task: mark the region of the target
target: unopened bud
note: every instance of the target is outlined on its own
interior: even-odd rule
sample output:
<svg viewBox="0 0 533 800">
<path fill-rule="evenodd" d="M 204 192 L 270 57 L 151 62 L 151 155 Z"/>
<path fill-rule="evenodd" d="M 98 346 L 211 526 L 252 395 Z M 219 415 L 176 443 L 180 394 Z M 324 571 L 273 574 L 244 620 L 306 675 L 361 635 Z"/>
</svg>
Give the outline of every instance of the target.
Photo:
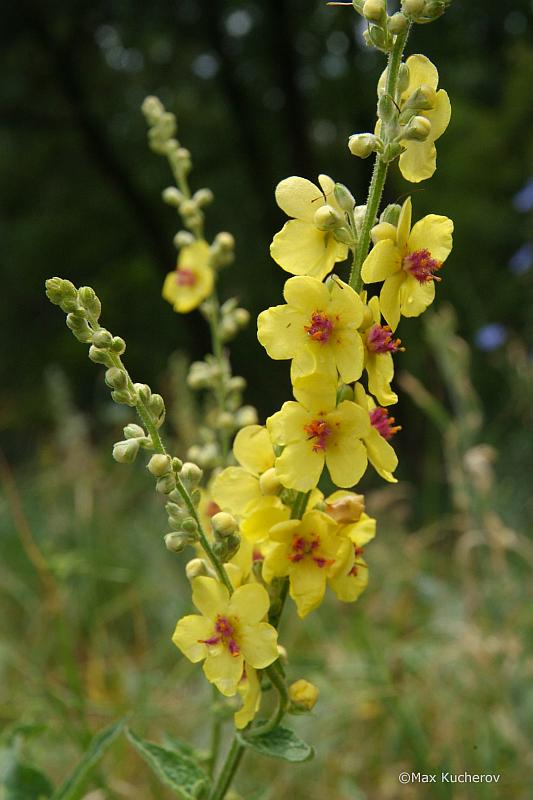
<svg viewBox="0 0 533 800">
<path fill-rule="evenodd" d="M 145 403 L 149 403 L 151 398 L 151 389 L 147 384 L 135 383 L 134 388 L 138 395 L 139 399 Z"/>
<path fill-rule="evenodd" d="M 316 210 L 314 217 L 314 225 L 320 230 L 332 230 L 342 225 L 344 221 L 340 215 L 334 207 L 328 204 L 324 204 Z"/>
<path fill-rule="evenodd" d="M 385 12 L 385 5 L 383 0 L 365 0 L 363 7 L 363 16 L 368 20 L 375 22 L 379 22 L 383 19 Z"/>
<path fill-rule="evenodd" d="M 181 230 L 175 235 L 173 241 L 176 248 L 179 249 L 188 246 L 194 242 L 194 237 L 189 231 Z"/>
<path fill-rule="evenodd" d="M 248 310 L 240 307 L 235 310 L 233 316 L 235 322 L 240 329 L 241 329 L 247 326 L 250 320 L 250 314 Z"/>
<path fill-rule="evenodd" d="M 169 473 L 171 466 L 171 460 L 169 455 L 161 454 L 155 454 L 150 459 L 147 465 L 148 471 L 155 477 L 159 478 Z"/>
<path fill-rule="evenodd" d="M 144 438 L 147 435 L 142 427 L 134 423 L 131 423 L 124 427 L 123 432 L 126 439 Z"/>
<path fill-rule="evenodd" d="M 397 89 L 400 96 L 406 90 L 409 84 L 410 78 L 410 74 L 409 69 L 406 63 L 402 62 L 399 67 Z"/>
<path fill-rule="evenodd" d="M 232 234 L 228 232 L 220 232 L 215 236 L 214 244 L 224 250 L 233 250 L 235 246 L 235 240 Z"/>
<path fill-rule="evenodd" d="M 351 230 L 347 228 L 338 228 L 333 231 L 333 236 L 335 240 L 341 243 L 346 244 L 350 246 L 354 244 L 354 238 L 353 234 Z"/>
<path fill-rule="evenodd" d="M 337 402 L 338 404 L 344 401 L 353 401 L 354 397 L 353 388 L 347 384 L 343 384 L 340 388 L 337 393 Z"/>
<path fill-rule="evenodd" d="M 114 444 L 112 455 L 115 461 L 119 463 L 132 463 L 134 462 L 139 450 L 139 443 L 137 439 L 127 439 L 129 440 L 120 441 Z"/>
<path fill-rule="evenodd" d="M 386 206 L 380 216 L 380 222 L 387 222 L 391 224 L 396 227 L 398 225 L 401 208 L 399 204 L 394 203 Z"/>
<path fill-rule="evenodd" d="M 411 16 L 416 16 L 420 14 L 424 11 L 425 4 L 425 0 L 402 0 L 402 10 L 406 15 Z"/>
<path fill-rule="evenodd" d="M 165 203 L 176 208 L 179 208 L 181 203 L 182 203 L 183 197 L 182 193 L 175 187 L 168 187 L 163 190 L 162 194 L 162 198 Z"/>
<path fill-rule="evenodd" d="M 168 550 L 177 553 L 182 553 L 189 544 L 189 537 L 185 534 L 181 532 L 171 532 L 166 534 L 164 538 L 165 545 Z"/>
<path fill-rule="evenodd" d="M 78 289 L 78 299 L 82 306 L 87 310 L 89 314 L 96 319 L 98 319 L 101 313 L 101 303 L 94 290 L 91 287 L 85 286 Z"/>
<path fill-rule="evenodd" d="M 197 204 L 200 207 L 206 206 L 213 202 L 214 196 L 212 191 L 208 188 L 202 188 L 194 192 L 193 199 Z"/>
<path fill-rule="evenodd" d="M 396 240 L 396 227 L 390 223 L 386 222 L 380 222 L 371 229 L 371 234 L 372 242 L 375 244 L 380 241 L 387 239 L 394 241 Z"/>
<path fill-rule="evenodd" d="M 184 519 L 181 524 L 181 528 L 188 534 L 193 536 L 197 533 L 198 529 L 198 523 L 193 517 L 189 516 Z"/>
<path fill-rule="evenodd" d="M 72 312 L 67 315 L 66 322 L 67 326 L 78 340 L 84 343 L 92 342 L 93 333 L 86 320 L 79 311 Z"/>
<path fill-rule="evenodd" d="M 99 348 L 106 349 L 110 347 L 112 342 L 113 338 L 110 332 L 102 328 L 94 333 L 92 337 L 92 342 L 95 346 Z"/>
<path fill-rule="evenodd" d="M 246 388 L 246 380 L 241 376 L 233 376 L 228 383 L 228 390 L 238 392 L 243 392 Z"/>
<path fill-rule="evenodd" d="M 164 107 L 159 99 L 155 96 L 150 95 L 145 98 L 141 107 L 142 112 L 150 124 L 155 124 L 164 111 Z"/>
<path fill-rule="evenodd" d="M 405 127 L 402 131 L 400 137 L 403 140 L 425 141 L 428 137 L 431 131 L 431 123 L 425 116 L 414 116 Z"/>
<path fill-rule="evenodd" d="M 199 558 L 194 558 L 188 562 L 185 569 L 186 576 L 190 582 L 195 578 L 200 576 L 204 576 L 208 574 L 207 566 L 204 560 Z"/>
<path fill-rule="evenodd" d="M 165 410 L 165 406 L 163 398 L 160 394 L 154 393 L 156 394 L 151 395 L 148 405 L 149 409 L 152 414 L 157 420 L 161 417 Z"/>
<path fill-rule="evenodd" d="M 184 462 L 179 473 L 183 481 L 187 483 L 189 487 L 195 487 L 200 483 L 203 473 L 200 467 L 196 464 L 192 462 Z"/>
<path fill-rule="evenodd" d="M 337 202 L 343 211 L 351 212 L 355 206 L 355 200 L 352 194 L 344 184 L 336 183 L 334 189 L 334 195 Z"/>
<path fill-rule="evenodd" d="M 313 684 L 301 678 L 289 686 L 289 698 L 294 708 L 291 710 L 299 712 L 311 711 L 315 706 L 319 696 L 319 689 Z"/>
<path fill-rule="evenodd" d="M 211 519 L 213 528 L 218 535 L 222 537 L 227 537 L 236 532 L 238 525 L 234 516 L 226 512 L 217 512 Z"/>
<path fill-rule="evenodd" d="M 47 280 L 45 284 L 46 288 L 46 294 L 48 298 L 52 303 L 61 307 L 63 311 L 67 312 L 75 310 L 78 305 L 78 292 L 75 286 L 70 281 L 56 277 Z"/>
<path fill-rule="evenodd" d="M 113 353 L 118 354 L 116 355 L 121 355 L 126 351 L 126 345 L 125 340 L 118 336 L 114 336 L 112 340 L 110 347 Z"/>
<path fill-rule="evenodd" d="M 281 483 L 277 475 L 275 468 L 271 467 L 262 474 L 259 479 L 259 487 L 262 494 L 266 496 L 277 495 L 281 488 Z"/>
<path fill-rule="evenodd" d="M 392 15 L 388 20 L 388 29 L 392 34 L 397 35 L 404 32 L 408 24 L 408 20 L 404 14 L 399 12 Z"/>
<path fill-rule="evenodd" d="M 111 358 L 109 352 L 106 350 L 95 347 L 93 344 L 89 349 L 89 359 L 95 363 L 106 365 L 108 366 L 112 364 Z"/>
<path fill-rule="evenodd" d="M 378 117 L 385 123 L 390 123 L 398 117 L 398 110 L 392 98 L 386 94 L 382 94 L 378 102 Z"/>
<path fill-rule="evenodd" d="M 237 412 L 235 416 L 235 421 L 238 428 L 244 427 L 248 425 L 252 425 L 257 424 L 258 419 L 257 410 L 253 406 L 249 405 L 245 405 L 240 408 Z"/>
<path fill-rule="evenodd" d="M 128 384 L 128 379 L 125 371 L 116 367 L 112 367 L 105 372 L 105 381 L 108 387 L 119 390 L 124 390 Z"/>
<path fill-rule="evenodd" d="M 350 493 L 332 502 L 327 504 L 326 513 L 338 523 L 343 525 L 357 522 L 360 518 L 365 508 L 364 496 L 358 494 Z"/>
<path fill-rule="evenodd" d="M 436 107 L 437 95 L 436 90 L 432 87 L 426 84 L 422 84 L 410 95 L 405 104 L 404 108 L 411 108 L 419 110 L 430 110 Z"/>
<path fill-rule="evenodd" d="M 365 159 L 378 149 L 378 139 L 373 133 L 362 133 L 350 136 L 348 143 L 348 148 L 352 155 Z"/>
</svg>

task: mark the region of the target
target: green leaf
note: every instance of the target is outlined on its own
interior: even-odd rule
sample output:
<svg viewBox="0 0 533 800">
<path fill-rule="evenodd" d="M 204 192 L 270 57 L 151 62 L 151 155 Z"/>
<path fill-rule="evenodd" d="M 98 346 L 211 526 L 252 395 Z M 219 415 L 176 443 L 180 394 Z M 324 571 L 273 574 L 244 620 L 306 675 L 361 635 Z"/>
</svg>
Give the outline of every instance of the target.
<svg viewBox="0 0 533 800">
<path fill-rule="evenodd" d="M 78 800 L 82 795 L 86 779 L 92 769 L 103 756 L 106 751 L 120 734 L 125 726 L 125 718 L 112 725 L 105 728 L 94 736 L 87 750 L 71 774 L 57 790 L 53 795 L 52 800 Z"/>
<path fill-rule="evenodd" d="M 283 759 L 292 762 L 302 762 L 311 759 L 314 755 L 314 749 L 304 741 L 300 739 L 289 729 L 279 726 L 269 732 L 261 735 L 247 737 L 243 734 L 237 734 L 237 738 L 242 745 L 266 756 Z"/>
<path fill-rule="evenodd" d="M 5 774 L 1 787 L 1 795 L 3 800 L 41 800 L 45 798 L 49 798 L 52 794 L 53 788 L 47 777 L 37 769 L 14 760 L 8 768 Z"/>
<path fill-rule="evenodd" d="M 200 797 L 209 784 L 209 779 L 206 774 L 190 756 L 164 748 L 154 743 L 143 740 L 132 731 L 128 729 L 127 736 L 130 741 L 160 780 L 167 786 L 174 790 L 182 800 L 193 800 Z"/>
<path fill-rule="evenodd" d="M 191 745 L 173 734 L 165 733 L 164 736 L 164 744 L 166 748 L 178 753 L 191 759 L 195 760 L 197 753 L 196 749 Z"/>
</svg>

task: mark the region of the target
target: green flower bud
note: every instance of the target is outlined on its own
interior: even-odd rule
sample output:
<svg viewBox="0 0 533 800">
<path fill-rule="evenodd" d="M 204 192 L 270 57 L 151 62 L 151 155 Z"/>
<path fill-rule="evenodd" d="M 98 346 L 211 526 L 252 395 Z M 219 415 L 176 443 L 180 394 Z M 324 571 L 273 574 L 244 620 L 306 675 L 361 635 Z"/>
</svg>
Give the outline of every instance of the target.
<svg viewBox="0 0 533 800">
<path fill-rule="evenodd" d="M 143 428 L 137 424 L 131 423 L 124 427 L 123 432 L 126 439 L 143 438 L 147 435 L 146 434 Z"/>
<path fill-rule="evenodd" d="M 341 226 L 344 221 L 343 219 L 334 207 L 328 204 L 324 204 L 316 210 L 314 217 L 314 225 L 320 230 L 326 231 L 334 229 Z"/>
<path fill-rule="evenodd" d="M 334 187 L 334 195 L 337 202 L 343 211 L 352 212 L 356 204 L 353 196 L 349 190 L 344 184 L 336 183 Z"/>
<path fill-rule="evenodd" d="M 384 18 L 385 12 L 385 5 L 384 0 L 366 0 L 363 5 L 362 12 L 364 17 L 368 20 L 374 22 L 380 22 Z"/>
<path fill-rule="evenodd" d="M 78 292 L 78 299 L 82 305 L 93 318 L 98 319 L 102 311 L 102 305 L 95 292 L 90 286 L 82 286 Z"/>
<path fill-rule="evenodd" d="M 235 533 L 224 537 L 222 541 L 224 542 L 226 548 L 225 553 L 225 561 L 229 561 L 237 552 L 240 546 L 241 540 L 240 536 Z"/>
<path fill-rule="evenodd" d="M 212 203 L 214 198 L 213 192 L 208 188 L 201 188 L 194 193 L 193 198 L 199 208 L 203 207 Z"/>
<path fill-rule="evenodd" d="M 257 424 L 258 420 L 257 410 L 251 405 L 246 405 L 241 407 L 235 416 L 235 421 L 238 428 L 241 428 L 250 425 Z"/>
<path fill-rule="evenodd" d="M 79 315 L 79 311 L 72 312 L 67 315 L 66 322 L 67 326 L 78 340 L 85 343 L 90 343 L 92 340 L 93 334 L 91 329 L 88 324 L 86 319 Z"/>
<path fill-rule="evenodd" d="M 370 24 L 368 30 L 363 33 L 363 36 L 367 45 L 373 46 L 384 52 L 388 52 L 392 45 L 392 38 L 385 29 L 374 24 Z"/>
<path fill-rule="evenodd" d="M 125 389 L 128 385 L 128 380 L 127 373 L 122 369 L 116 367 L 112 367 L 105 372 L 105 381 L 108 387 L 119 390 Z"/>
<path fill-rule="evenodd" d="M 399 95 L 403 94 L 403 93 L 407 88 L 409 84 L 410 78 L 409 68 L 405 62 L 400 64 L 398 76 L 397 90 Z"/>
<path fill-rule="evenodd" d="M 232 318 L 225 317 L 221 322 L 219 328 L 219 333 L 221 340 L 225 343 L 232 340 L 238 332 L 238 327 Z"/>
<path fill-rule="evenodd" d="M 178 458 L 177 457 L 173 457 L 171 463 L 172 470 L 177 473 L 181 470 L 183 466 L 183 462 Z"/>
<path fill-rule="evenodd" d="M 354 395 L 353 388 L 348 385 L 344 384 L 337 390 L 337 404 L 345 400 L 353 401 Z"/>
<path fill-rule="evenodd" d="M 400 138 L 403 139 L 419 141 L 425 141 L 428 137 L 431 131 L 431 123 L 425 116 L 413 116 L 401 133 Z"/>
<path fill-rule="evenodd" d="M 168 550 L 176 553 L 180 553 L 184 551 L 186 547 L 190 544 L 189 537 L 182 532 L 171 532 L 166 534 L 164 538 L 165 545 Z"/>
<path fill-rule="evenodd" d="M 179 473 L 181 478 L 189 487 L 195 487 L 200 483 L 203 473 L 199 466 L 192 462 L 184 462 Z"/>
<path fill-rule="evenodd" d="M 208 575 L 208 569 L 206 563 L 203 559 L 199 558 L 194 558 L 188 562 L 185 569 L 186 576 L 190 582 L 195 578 L 200 576 L 204 576 Z"/>
<path fill-rule="evenodd" d="M 183 195 L 176 187 L 172 186 L 164 189 L 162 193 L 162 198 L 165 203 L 178 209 L 183 200 Z"/>
<path fill-rule="evenodd" d="M 210 519 L 215 533 L 224 538 L 234 533 L 238 528 L 237 522 L 234 516 L 225 512 L 218 512 Z"/>
<path fill-rule="evenodd" d="M 436 107 L 435 106 L 437 101 L 437 94 L 434 88 L 426 84 L 422 84 L 410 95 L 405 105 L 405 106 L 419 110 L 430 110 Z"/>
<path fill-rule="evenodd" d="M 402 10 L 407 16 L 411 16 L 415 17 L 422 13 L 424 9 L 426 0 L 402 0 Z"/>
<path fill-rule="evenodd" d="M 354 237 L 352 232 L 347 228 L 339 228 L 333 231 L 333 236 L 335 240 L 341 243 L 349 245 L 354 245 Z"/>
<path fill-rule="evenodd" d="M 121 355 L 126 351 L 126 345 L 125 340 L 118 336 L 114 336 L 112 340 L 110 347 L 113 353 L 118 354 L 116 355 Z"/>
<path fill-rule="evenodd" d="M 385 222 L 389 223 L 395 227 L 398 225 L 399 217 L 401 210 L 401 205 L 392 203 L 386 206 L 382 212 L 380 216 L 380 222 Z"/>
<path fill-rule="evenodd" d="M 194 237 L 189 231 L 181 230 L 175 235 L 173 241 L 176 248 L 180 249 L 189 245 L 194 242 Z"/>
<path fill-rule="evenodd" d="M 118 404 L 124 404 L 133 407 L 136 405 L 137 401 L 136 397 L 128 390 L 115 390 L 111 392 L 111 396 L 114 402 Z"/>
<path fill-rule="evenodd" d="M 110 347 L 112 342 L 113 338 L 110 332 L 103 328 L 94 332 L 92 339 L 92 343 L 97 347 L 102 349 L 106 349 Z"/>
<path fill-rule="evenodd" d="M 402 152 L 402 148 L 398 141 L 393 141 L 386 146 L 382 155 L 382 157 L 385 163 L 389 163 L 399 156 Z"/>
<path fill-rule="evenodd" d="M 140 400 L 146 404 L 149 404 L 151 397 L 151 389 L 147 384 L 135 383 L 134 388 Z"/>
<path fill-rule="evenodd" d="M 165 412 L 165 406 L 164 401 L 161 395 L 155 392 L 151 397 L 148 403 L 149 410 L 158 422 L 160 424 L 162 421 L 162 417 Z"/>
<path fill-rule="evenodd" d="M 232 234 L 228 232 L 221 232 L 216 235 L 213 244 L 220 249 L 230 251 L 234 250 L 235 246 L 235 240 Z"/>
<path fill-rule="evenodd" d="M 348 148 L 352 155 L 365 159 L 378 150 L 378 139 L 373 133 L 363 133 L 351 135 L 348 141 Z"/>
<path fill-rule="evenodd" d="M 248 310 L 240 307 L 235 310 L 233 317 L 235 322 L 239 329 L 243 329 L 249 324 L 250 318 L 250 314 Z"/>
<path fill-rule="evenodd" d="M 388 20 L 388 29 L 392 34 L 397 35 L 404 32 L 408 24 L 408 20 L 404 14 L 399 12 L 392 15 Z"/>
<path fill-rule="evenodd" d="M 200 489 L 198 488 L 193 490 L 190 494 L 191 499 L 194 505 L 197 506 L 200 502 L 202 498 L 202 494 Z"/>
<path fill-rule="evenodd" d="M 74 311 L 78 308 L 78 292 L 75 286 L 70 281 L 55 277 L 47 280 L 45 284 L 47 297 L 53 304 L 57 305 L 66 313 Z"/>
<path fill-rule="evenodd" d="M 115 460 L 119 463 L 132 463 L 134 462 L 139 450 L 139 443 L 137 439 L 127 439 L 129 440 L 120 441 L 114 444 L 112 455 Z"/>
<path fill-rule="evenodd" d="M 100 348 L 98 348 L 93 345 L 89 348 L 89 359 L 95 363 L 102 364 L 108 366 L 113 366 L 111 356 L 108 351 Z"/>
<path fill-rule="evenodd" d="M 451 0 L 433 0 L 433 2 L 426 2 L 424 10 L 424 19 L 420 22 L 430 22 L 439 17 L 446 11 L 446 7 L 451 3 Z"/>
<path fill-rule="evenodd" d="M 146 97 L 141 106 L 141 111 L 151 126 L 152 125 L 156 124 L 159 119 L 164 112 L 164 107 L 159 99 L 155 96 L 150 95 Z"/>
<path fill-rule="evenodd" d="M 181 524 L 182 530 L 191 535 L 197 534 L 198 529 L 198 523 L 194 518 L 189 516 L 184 519 Z"/>
<path fill-rule="evenodd" d="M 175 479 L 173 475 L 169 473 L 158 478 L 156 482 L 156 492 L 163 494 L 169 494 L 174 489 L 176 484 Z"/>
<path fill-rule="evenodd" d="M 150 459 L 147 465 L 148 471 L 155 477 L 159 478 L 169 474 L 171 467 L 171 461 L 170 456 L 162 454 L 155 454 Z"/>
<path fill-rule="evenodd" d="M 222 430 L 231 431 L 235 430 L 235 419 L 234 415 L 227 411 L 223 411 L 218 414 L 216 421 L 216 425 L 217 429 Z"/>
<path fill-rule="evenodd" d="M 245 379 L 241 376 L 233 376 L 228 383 L 228 391 L 243 392 L 246 388 L 247 384 Z"/>
<path fill-rule="evenodd" d="M 371 229 L 371 237 L 374 244 L 385 239 L 396 240 L 396 227 L 390 223 L 386 222 L 380 222 Z"/>
</svg>

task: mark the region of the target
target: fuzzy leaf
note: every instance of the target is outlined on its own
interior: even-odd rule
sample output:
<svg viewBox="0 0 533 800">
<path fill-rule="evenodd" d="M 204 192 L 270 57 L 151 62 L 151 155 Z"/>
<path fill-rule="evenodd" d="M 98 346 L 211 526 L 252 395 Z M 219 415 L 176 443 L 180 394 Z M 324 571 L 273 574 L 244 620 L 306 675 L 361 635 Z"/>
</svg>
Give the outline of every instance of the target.
<svg viewBox="0 0 533 800">
<path fill-rule="evenodd" d="M 127 734 L 128 738 L 162 783 L 174 790 L 182 800 L 194 800 L 200 797 L 209 784 L 209 779 L 206 774 L 190 756 L 167 749 L 149 741 L 143 740 L 128 729 Z"/>
<path fill-rule="evenodd" d="M 91 741 L 89 747 L 71 774 L 56 791 L 53 795 L 52 800 L 77 800 L 82 796 L 84 788 L 85 782 L 91 770 L 103 756 L 106 751 L 120 734 L 122 732 L 125 722 L 125 718 L 112 725 L 105 728 L 95 735 Z"/>
<path fill-rule="evenodd" d="M 300 739 L 289 729 L 279 726 L 269 732 L 261 735 L 247 737 L 243 734 L 237 734 L 238 741 L 246 747 L 267 756 L 283 759 L 292 762 L 301 762 L 311 759 L 314 755 L 314 749 L 304 741 Z"/>
</svg>

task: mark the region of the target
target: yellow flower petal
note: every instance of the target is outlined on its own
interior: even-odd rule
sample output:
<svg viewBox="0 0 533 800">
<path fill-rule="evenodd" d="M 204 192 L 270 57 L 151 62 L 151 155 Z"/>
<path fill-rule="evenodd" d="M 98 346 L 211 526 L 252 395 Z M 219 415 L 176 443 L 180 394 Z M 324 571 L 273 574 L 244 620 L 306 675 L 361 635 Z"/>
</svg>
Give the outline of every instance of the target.
<svg viewBox="0 0 533 800">
<path fill-rule="evenodd" d="M 363 547 L 376 536 L 376 520 L 370 517 L 363 511 L 359 520 L 355 523 L 343 527 L 343 535 L 346 535 L 357 547 Z"/>
<path fill-rule="evenodd" d="M 356 484 L 362 478 L 367 466 L 367 457 L 366 450 L 361 441 L 352 437 L 343 438 L 339 437 L 332 446 L 328 448 L 326 455 L 326 462 L 332 481 L 340 487 L 347 488 Z"/>
<path fill-rule="evenodd" d="M 452 235 L 454 227 L 451 219 L 440 215 L 431 214 L 424 217 L 415 224 L 411 231 L 408 242 L 408 248 L 410 253 L 426 249 L 430 251 L 431 257 L 439 261 L 444 262 L 451 251 L 452 247 Z"/>
<path fill-rule="evenodd" d="M 405 101 L 417 88 L 424 84 L 429 86 L 433 89 L 437 89 L 439 77 L 437 69 L 433 64 L 426 56 L 419 54 L 414 54 L 407 58 L 406 63 L 409 70 L 409 82 L 406 90 L 402 96 L 401 101 Z"/>
<path fill-rule="evenodd" d="M 396 468 L 398 463 L 398 459 L 393 448 L 389 443 L 373 426 L 365 439 L 365 443 L 369 460 L 380 476 L 389 482 L 397 482 L 397 479 L 392 474 Z"/>
<path fill-rule="evenodd" d="M 236 695 L 238 684 L 242 677 L 244 662 L 243 655 L 233 656 L 225 646 L 215 653 L 210 653 L 205 660 L 203 669 L 207 679 L 216 686 L 221 693 L 226 696 L 231 696 Z"/>
<path fill-rule="evenodd" d="M 244 513 L 250 504 L 261 498 L 261 494 L 258 479 L 243 468 L 237 467 L 228 467 L 215 477 L 212 487 L 212 497 L 221 510 L 228 510 L 234 514 L 240 515 Z"/>
<path fill-rule="evenodd" d="M 394 375 L 394 365 L 391 353 L 383 353 L 379 354 L 368 354 L 366 366 L 368 377 L 368 386 L 370 393 L 374 395 L 380 404 L 384 406 L 390 405 L 396 403 L 398 399 L 397 395 L 391 390 L 390 384 Z"/>
<path fill-rule="evenodd" d="M 192 599 L 194 604 L 204 617 L 215 619 L 218 614 L 224 614 L 227 608 L 229 599 L 229 593 L 226 587 L 213 578 L 205 576 L 196 577 L 192 582 Z"/>
<path fill-rule="evenodd" d="M 364 283 L 371 283 L 384 280 L 398 271 L 401 266 L 401 254 L 396 244 L 391 239 L 386 239 L 378 242 L 372 249 L 363 264 L 361 272 Z"/>
<path fill-rule="evenodd" d="M 261 692 L 259 680 L 257 676 L 257 672 L 247 664 L 245 667 L 245 673 L 238 686 L 238 691 L 243 700 L 243 705 L 234 715 L 234 722 L 237 729 L 241 730 L 253 720 L 260 706 L 261 696 Z"/>
<path fill-rule="evenodd" d="M 265 588 L 258 583 L 251 583 L 239 587 L 233 594 L 230 599 L 227 614 L 230 616 L 236 616 L 245 624 L 253 625 L 263 620 L 267 613 L 270 606 L 270 602 L 268 594 Z"/>
<path fill-rule="evenodd" d="M 264 621 L 260 623 L 252 626 L 245 625 L 240 629 L 239 636 L 239 645 L 243 654 L 245 661 L 253 667 L 257 669 L 263 669 L 272 663 L 278 658 L 277 641 L 277 632 L 274 627 Z"/>
<path fill-rule="evenodd" d="M 315 184 L 304 178 L 296 176 L 292 176 L 281 181 L 277 186 L 275 192 L 276 201 L 279 207 L 290 217 L 301 220 L 307 221 L 312 223 L 315 212 L 320 206 L 324 204 L 324 199 L 321 191 Z"/>
<path fill-rule="evenodd" d="M 196 663 L 206 657 L 208 653 L 207 646 L 200 641 L 209 638 L 213 633 L 213 621 L 204 616 L 194 615 L 188 615 L 179 620 L 174 633 L 172 637 L 172 641 L 191 662 Z"/>
<path fill-rule="evenodd" d="M 381 312 L 393 332 L 398 325 L 400 318 L 400 300 L 399 295 L 400 289 L 406 278 L 405 272 L 403 270 L 385 280 L 380 293 L 380 304 Z"/>
<path fill-rule="evenodd" d="M 288 401 L 283 404 L 281 409 L 266 420 L 267 428 L 274 442 L 283 445 L 289 442 L 298 440 L 305 425 L 310 422 L 310 414 L 299 403 L 292 401 Z"/>
<path fill-rule="evenodd" d="M 236 436 L 233 445 L 233 451 L 235 456 L 238 461 L 248 472 L 259 475 L 274 465 L 274 453 L 271 441 L 268 432 L 264 426 L 254 425 L 250 425 L 241 429 Z"/>
<path fill-rule="evenodd" d="M 260 313 L 257 320 L 258 328 L 257 333 L 258 339 L 265 349 L 270 357 L 275 360 L 292 358 L 300 347 L 305 333 L 304 328 L 307 320 L 300 311 L 285 305 L 279 305 L 268 309 Z"/>
<path fill-rule="evenodd" d="M 321 280 L 333 269 L 335 263 L 346 259 L 348 251 L 347 246 L 336 241 L 331 233 L 318 230 L 313 224 L 295 219 L 286 223 L 280 232 L 276 234 L 270 248 L 271 257 L 286 271 L 295 275 L 307 275 L 315 277 Z"/>
<path fill-rule="evenodd" d="M 336 364 L 338 370 L 342 381 L 347 384 L 351 383 L 359 379 L 362 373 L 364 360 L 364 346 L 360 335 L 354 326 L 353 330 L 345 329 L 339 337 L 340 342 L 332 347 Z"/>
<path fill-rule="evenodd" d="M 179 255 L 178 262 L 178 268 L 193 269 L 199 266 L 203 268 L 209 267 L 210 255 L 210 248 L 206 241 L 202 240 L 198 240 L 182 248 Z"/>
<path fill-rule="evenodd" d="M 420 315 L 433 302 L 435 295 L 435 286 L 434 281 L 428 281 L 422 284 L 409 274 L 400 289 L 400 306 L 402 315 L 406 317 L 415 317 Z"/>
<path fill-rule="evenodd" d="M 356 563 L 343 573 L 340 573 L 329 580 L 329 585 L 341 602 L 355 602 L 365 589 L 368 583 L 368 569 L 364 560 L 359 557 Z"/>
<path fill-rule="evenodd" d="M 397 228 L 396 239 L 401 258 L 402 257 L 408 241 L 409 233 L 411 228 L 412 212 L 412 202 L 409 196 L 404 202 L 401 209 Z"/>
<path fill-rule="evenodd" d="M 325 594 L 327 574 L 324 569 L 321 569 L 313 563 L 305 559 L 293 567 L 290 576 L 290 595 L 296 604 L 298 616 L 302 618 L 319 606 Z"/>
<path fill-rule="evenodd" d="M 301 275 L 288 279 L 285 284 L 283 293 L 287 304 L 300 311 L 306 319 L 312 311 L 317 309 L 322 310 L 329 304 L 330 296 L 326 285 L 316 278 Z"/>
<path fill-rule="evenodd" d="M 254 508 L 252 512 L 242 521 L 240 527 L 241 533 L 245 540 L 254 543 L 268 537 L 270 529 L 277 524 L 288 519 L 290 513 L 290 509 L 282 503 L 278 497 L 264 497 Z"/>
<path fill-rule="evenodd" d="M 293 389 L 294 395 L 301 404 L 314 415 L 319 414 L 324 414 L 335 408 L 336 399 L 337 383 L 336 374 L 334 380 L 330 375 L 319 373 L 314 374 L 299 378 L 294 381 Z"/>
<path fill-rule="evenodd" d="M 276 473 L 280 481 L 285 487 L 294 489 L 305 493 L 315 487 L 319 480 L 324 464 L 324 454 L 313 450 L 313 441 L 305 439 L 288 444 L 276 461 Z"/>
<path fill-rule="evenodd" d="M 434 174 L 436 167 L 436 150 L 434 142 L 429 139 L 425 141 L 404 140 L 400 143 L 407 149 L 400 155 L 399 162 L 399 167 L 403 177 L 410 182 L 417 183 L 429 178 Z"/>
<path fill-rule="evenodd" d="M 451 116 L 451 104 L 447 92 L 441 89 L 437 92 L 435 108 L 424 111 L 424 115 L 428 118 L 431 123 L 430 139 L 434 141 L 438 139 L 444 132 L 448 126 Z"/>
</svg>

